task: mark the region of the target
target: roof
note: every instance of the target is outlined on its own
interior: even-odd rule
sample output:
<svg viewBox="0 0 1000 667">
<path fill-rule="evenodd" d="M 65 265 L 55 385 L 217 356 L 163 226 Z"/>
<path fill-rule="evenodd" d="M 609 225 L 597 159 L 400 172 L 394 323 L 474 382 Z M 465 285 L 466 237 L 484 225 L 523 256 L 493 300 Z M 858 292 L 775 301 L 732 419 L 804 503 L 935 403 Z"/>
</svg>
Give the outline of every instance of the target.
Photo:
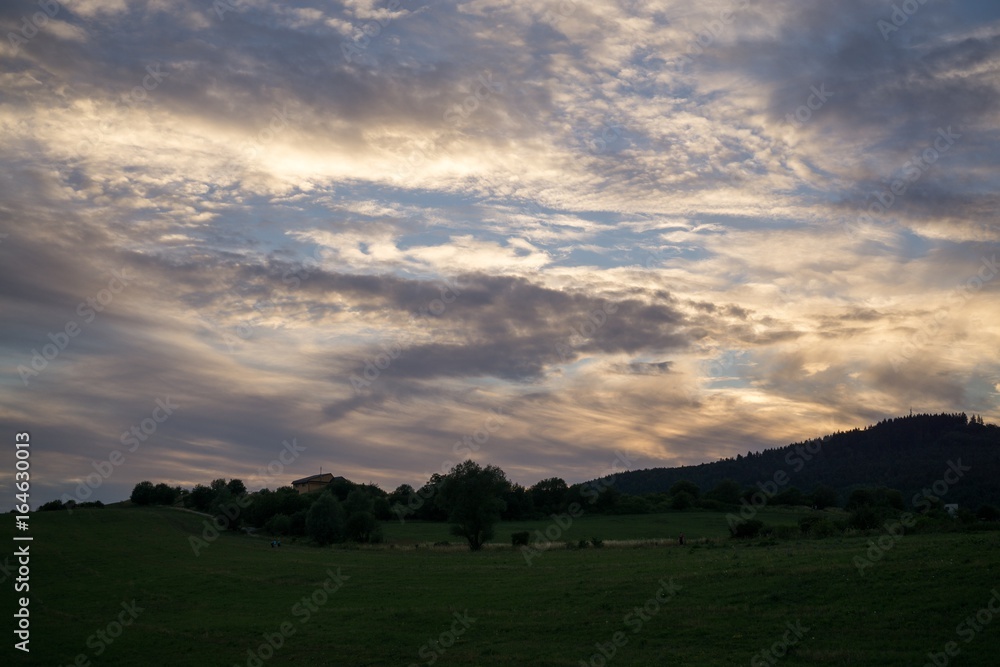
<svg viewBox="0 0 1000 667">
<path fill-rule="evenodd" d="M 293 485 L 302 484 L 306 484 L 310 482 L 324 482 L 331 481 L 333 477 L 332 473 L 320 473 L 296 480 L 292 482 Z"/>
</svg>

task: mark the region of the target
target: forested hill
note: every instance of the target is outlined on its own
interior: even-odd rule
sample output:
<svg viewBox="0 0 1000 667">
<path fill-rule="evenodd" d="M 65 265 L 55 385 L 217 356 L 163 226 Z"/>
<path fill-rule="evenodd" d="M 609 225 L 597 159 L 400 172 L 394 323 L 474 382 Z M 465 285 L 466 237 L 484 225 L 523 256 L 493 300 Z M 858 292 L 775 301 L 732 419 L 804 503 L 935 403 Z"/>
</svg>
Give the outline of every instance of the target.
<svg viewBox="0 0 1000 667">
<path fill-rule="evenodd" d="M 787 473 L 787 480 L 780 490 L 794 487 L 808 494 L 819 484 L 837 489 L 842 503 L 852 489 L 875 486 L 889 487 L 901 491 L 908 504 L 913 494 L 943 478 L 951 462 L 970 468 L 942 497 L 942 502 L 974 505 L 1000 502 L 1000 427 L 963 414 L 923 414 L 886 420 L 865 428 L 831 434 L 821 438 L 705 464 L 672 468 L 655 468 L 618 473 L 613 486 L 623 493 L 637 495 L 665 492 L 678 480 L 691 480 L 705 493 L 727 478 L 744 487 L 756 487 L 760 483 L 785 479 L 778 474 Z M 948 480 L 956 480 L 956 473 L 949 473 Z"/>
</svg>

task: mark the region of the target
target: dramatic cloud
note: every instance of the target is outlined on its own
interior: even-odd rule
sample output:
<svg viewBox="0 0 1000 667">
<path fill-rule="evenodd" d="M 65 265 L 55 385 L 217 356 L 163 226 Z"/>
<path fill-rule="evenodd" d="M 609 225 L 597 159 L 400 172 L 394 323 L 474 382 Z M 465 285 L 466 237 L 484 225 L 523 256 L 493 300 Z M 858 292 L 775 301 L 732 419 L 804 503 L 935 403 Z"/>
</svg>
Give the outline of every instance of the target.
<svg viewBox="0 0 1000 667">
<path fill-rule="evenodd" d="M 119 449 L 125 457 L 91 494 L 105 501 L 121 499 L 141 478 L 190 485 L 229 475 L 272 488 L 322 468 L 388 488 L 421 481 L 457 462 L 454 442 L 494 424 L 474 458 L 500 465 L 521 484 L 557 475 L 573 482 L 605 474 L 620 450 L 638 467 L 695 463 L 808 437 L 909 411 L 966 410 L 1000 421 L 998 168 L 1000 164 L 1000 7 L 988 2 L 895 4 L 874 0 L 819 4 L 777 0 L 614 2 L 480 0 L 428 3 L 406 0 L 272 3 L 261 0 L 53 0 L 0 6 L 0 128 L 0 308 L 6 373 L 0 387 L 0 426 L 33 433 L 36 501 L 73 493 Z M 265 469 L 293 439 L 306 451 L 276 476 Z"/>
</svg>

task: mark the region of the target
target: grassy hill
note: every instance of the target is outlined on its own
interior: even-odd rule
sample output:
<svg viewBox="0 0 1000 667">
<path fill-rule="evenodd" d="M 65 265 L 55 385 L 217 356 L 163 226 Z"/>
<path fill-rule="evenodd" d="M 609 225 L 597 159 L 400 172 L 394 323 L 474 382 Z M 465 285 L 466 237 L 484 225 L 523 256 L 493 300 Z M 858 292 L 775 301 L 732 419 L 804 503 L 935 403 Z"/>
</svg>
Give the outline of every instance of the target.
<svg viewBox="0 0 1000 667">
<path fill-rule="evenodd" d="M 789 627 L 807 628 L 780 664 L 877 665 L 923 665 L 928 651 L 940 652 L 948 641 L 959 641 L 961 654 L 954 664 L 992 664 L 1000 634 L 1000 621 L 985 627 L 966 644 L 955 630 L 962 620 L 985 606 L 1000 583 L 1000 533 L 906 536 L 861 575 L 852 560 L 869 548 L 867 537 L 785 542 L 767 546 L 718 541 L 700 545 L 545 551 L 528 566 L 520 553 L 504 547 L 477 552 L 398 545 L 376 549 L 320 549 L 288 543 L 273 550 L 266 539 L 224 534 L 195 556 L 188 539 L 202 532 L 202 516 L 163 508 L 133 508 L 40 513 L 32 516 L 31 604 L 32 636 L 30 659 L 5 646 L 5 664 L 69 665 L 82 653 L 81 665 L 412 665 L 562 665 L 595 664 L 596 645 L 613 648 L 616 631 L 626 643 L 615 649 L 614 665 L 743 665 L 790 634 Z M 599 529 L 606 538 L 671 536 L 683 525 L 689 536 L 721 534 L 726 528 L 719 514 L 682 513 L 641 517 L 598 517 L 574 526 L 586 538 Z M 440 525 L 387 524 L 389 539 L 427 542 L 439 539 Z M 138 616 L 108 644 L 95 633 L 116 631 L 115 622 L 133 602 Z M 667 603 L 654 603 L 662 581 L 681 587 Z M 289 631 L 276 650 L 257 651 L 268 635 L 279 638 L 282 625 Z M 12 522 L 5 522 L 0 534 L 11 544 Z M 346 578 L 338 590 L 329 580 L 338 571 Z M 545 530 L 546 522 L 516 527 Z M 636 615 L 647 602 L 656 612 Z M 780 511 L 767 520 L 781 524 Z M 433 647 L 431 639 L 454 645 Z M 513 526 L 500 526 L 504 539 Z"/>
</svg>

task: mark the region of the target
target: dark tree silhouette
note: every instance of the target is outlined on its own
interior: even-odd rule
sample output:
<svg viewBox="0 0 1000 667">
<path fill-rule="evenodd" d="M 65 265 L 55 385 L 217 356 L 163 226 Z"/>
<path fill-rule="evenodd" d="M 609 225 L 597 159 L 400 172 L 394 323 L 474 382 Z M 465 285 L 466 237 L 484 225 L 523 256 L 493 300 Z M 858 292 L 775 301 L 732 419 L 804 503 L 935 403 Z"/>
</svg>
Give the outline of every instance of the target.
<svg viewBox="0 0 1000 667">
<path fill-rule="evenodd" d="M 505 474 L 499 467 L 491 465 L 484 468 L 473 461 L 467 460 L 451 469 L 439 482 L 436 503 L 448 512 L 448 519 L 452 524 L 451 533 L 466 539 L 472 552 L 480 550 L 483 544 L 493 536 L 494 527 L 506 506 L 503 496 L 510 484 Z"/>
</svg>

